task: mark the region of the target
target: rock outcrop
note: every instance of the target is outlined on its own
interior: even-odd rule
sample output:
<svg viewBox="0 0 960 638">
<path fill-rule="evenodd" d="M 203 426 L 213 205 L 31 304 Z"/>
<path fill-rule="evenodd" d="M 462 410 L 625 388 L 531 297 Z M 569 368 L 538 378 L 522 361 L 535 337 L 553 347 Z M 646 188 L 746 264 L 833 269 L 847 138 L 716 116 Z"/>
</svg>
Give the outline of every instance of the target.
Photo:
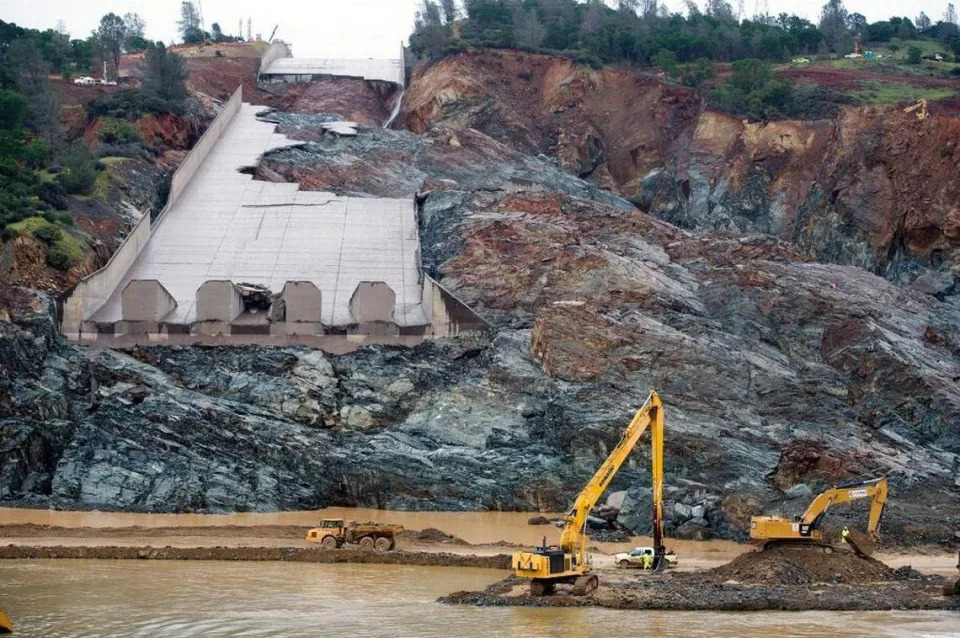
<svg viewBox="0 0 960 638">
<path fill-rule="evenodd" d="M 642 209 L 679 226 L 700 231 L 765 232 L 789 241 L 814 260 L 857 266 L 939 298 L 957 294 L 960 274 L 960 183 L 955 177 L 960 161 L 960 119 L 939 116 L 922 122 L 893 108 L 844 109 L 835 121 L 788 121 L 750 123 L 708 109 L 694 90 L 669 84 L 649 75 L 609 68 L 595 70 L 562 58 L 505 51 L 477 51 L 448 57 L 418 70 L 405 97 L 400 120 L 413 132 L 426 132 L 437 126 L 480 130 L 507 145 L 530 154 L 544 153 L 556 159 L 561 167 L 628 198 Z"/>
<path fill-rule="evenodd" d="M 893 488 L 884 531 L 898 542 L 946 542 L 960 525 L 958 462 L 960 437 L 960 306 L 955 295 L 933 295 L 897 285 L 858 267 L 819 263 L 799 244 L 735 225 L 701 234 L 666 221 L 630 202 L 558 167 L 567 161 L 532 156 L 543 141 L 516 137 L 523 121 L 492 113 L 505 129 L 496 135 L 450 122 L 419 133 L 361 127 L 357 138 L 333 138 L 319 134 L 325 114 L 273 113 L 283 134 L 307 141 L 303 147 L 270 153 L 257 169 L 260 179 L 299 181 L 301 187 L 358 195 L 417 195 L 423 260 L 430 274 L 495 325 L 489 337 L 429 344 L 410 349 L 370 348 L 338 358 L 299 348 L 142 348 L 127 352 L 71 348 L 55 339 L 49 308 L 41 297 L 0 325 L 0 391 L 0 503 L 170 511 L 273 510 L 348 504 L 404 508 L 561 510 L 595 469 L 652 387 L 660 391 L 667 405 L 667 529 L 678 536 L 743 538 L 750 514 L 794 510 L 829 482 L 885 474 Z M 619 520 L 639 532 L 649 520 L 649 451 L 640 446 L 611 488 L 626 491 Z M 663 110 L 678 139 L 704 122 L 701 106 L 681 89 L 663 88 L 650 108 Z M 439 112 L 474 117 L 457 95 L 449 94 Z M 575 73 L 596 80 L 620 72 Z M 647 171 L 670 154 L 658 150 Z M 796 189 L 787 171 L 781 187 Z M 741 136 L 743 124 L 724 122 Z"/>
</svg>

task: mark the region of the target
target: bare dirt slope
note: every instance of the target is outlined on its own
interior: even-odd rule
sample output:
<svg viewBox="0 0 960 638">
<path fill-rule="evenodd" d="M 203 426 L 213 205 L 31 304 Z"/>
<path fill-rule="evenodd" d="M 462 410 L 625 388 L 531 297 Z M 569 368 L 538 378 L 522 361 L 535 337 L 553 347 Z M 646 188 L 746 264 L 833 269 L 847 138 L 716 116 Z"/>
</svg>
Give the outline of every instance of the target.
<svg viewBox="0 0 960 638">
<path fill-rule="evenodd" d="M 934 295 L 954 295 L 960 250 L 960 182 L 953 178 L 960 164 L 960 121 L 946 114 L 921 122 L 893 107 L 846 108 L 835 121 L 783 121 L 753 124 L 708 109 L 695 91 L 631 71 L 606 68 L 598 71 L 555 57 L 499 50 L 462 53 L 419 68 L 405 97 L 400 121 L 413 132 L 424 132 L 432 127 L 475 128 L 520 151 L 550 155 L 564 168 L 619 193 L 660 218 L 694 230 L 762 231 L 788 240 L 816 260 L 861 266 Z"/>
</svg>

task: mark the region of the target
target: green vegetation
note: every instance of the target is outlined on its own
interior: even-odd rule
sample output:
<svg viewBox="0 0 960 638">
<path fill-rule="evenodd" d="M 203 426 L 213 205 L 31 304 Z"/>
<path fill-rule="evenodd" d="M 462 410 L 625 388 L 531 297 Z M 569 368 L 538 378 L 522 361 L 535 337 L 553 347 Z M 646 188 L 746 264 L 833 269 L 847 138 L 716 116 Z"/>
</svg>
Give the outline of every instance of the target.
<svg viewBox="0 0 960 638">
<path fill-rule="evenodd" d="M 62 170 L 57 176 L 56 181 L 68 194 L 86 194 L 90 192 L 96 182 L 96 161 L 91 151 L 82 141 L 78 140 L 69 146 L 61 156 Z"/>
<path fill-rule="evenodd" d="M 121 144 L 138 143 L 142 144 L 143 140 L 137 128 L 130 123 L 126 121 L 111 117 L 107 117 L 102 121 L 102 125 L 97 134 L 98 138 L 105 143 L 110 144 Z"/>
<path fill-rule="evenodd" d="M 100 117 L 104 116 L 132 120 L 150 114 L 179 113 L 183 111 L 181 105 L 157 97 L 153 97 L 140 90 L 134 89 L 124 89 L 115 93 L 103 96 L 88 103 L 86 110 L 89 117 Z"/>
<path fill-rule="evenodd" d="M 877 81 L 866 81 L 861 83 L 861 88 L 848 94 L 858 103 L 868 105 L 891 104 L 897 104 L 909 102 L 915 102 L 921 99 L 926 99 L 930 101 L 947 98 L 955 95 L 956 91 L 949 88 L 930 88 L 904 83 L 893 83 Z"/>
<path fill-rule="evenodd" d="M 145 55 L 146 68 L 144 72 L 143 87 L 143 92 L 149 99 L 160 100 L 168 104 L 179 104 L 187 95 L 186 83 L 187 73 L 183 60 L 180 56 L 174 53 L 169 53 L 162 43 L 156 43 L 156 45 L 148 48 Z"/>
<path fill-rule="evenodd" d="M 452 0 L 420 0 L 415 31 L 411 38 L 411 49 L 421 57 L 432 58 L 474 47 L 515 48 L 560 54 L 587 62 L 658 66 L 653 60 L 665 61 L 660 52 L 671 51 L 681 65 L 702 58 L 716 62 L 752 58 L 781 63 L 794 57 L 830 54 L 844 55 L 853 51 L 855 40 L 903 48 L 903 41 L 923 41 L 925 55 L 928 47 L 960 52 L 960 35 L 956 24 L 945 21 L 934 23 L 922 13 L 916 24 L 907 16 L 871 23 L 861 14 L 848 12 L 841 0 L 825 0 L 817 24 L 790 14 L 738 16 L 727 0 L 707 0 L 703 10 L 698 3 L 688 1 L 686 15 L 671 12 L 653 0 L 618 0 L 616 8 L 599 0 L 464 0 L 462 13 Z"/>
<path fill-rule="evenodd" d="M 50 222 L 40 216 L 34 216 L 10 225 L 4 229 L 9 239 L 18 235 L 30 235 L 48 245 L 47 263 L 56 269 L 66 271 L 75 263 L 83 258 L 86 251 L 86 237 L 79 231 L 71 228 L 72 223 L 65 228 L 55 223 Z"/>
<path fill-rule="evenodd" d="M 907 62 L 912 65 L 919 65 L 922 60 L 923 51 L 919 47 L 911 46 L 907 52 Z"/>
<path fill-rule="evenodd" d="M 836 112 L 838 105 L 844 103 L 847 99 L 824 88 L 804 84 L 792 85 L 786 80 L 775 75 L 770 64 L 758 59 L 736 60 L 732 65 L 732 76 L 730 80 L 719 85 L 711 92 L 710 99 L 714 106 L 722 110 L 752 119 L 797 118 L 821 118 L 830 117 Z"/>
<path fill-rule="evenodd" d="M 421 0 L 415 31 L 411 38 L 411 49 L 420 56 L 431 58 L 473 47 L 515 48 L 560 54 L 593 64 L 621 62 L 633 65 L 656 66 L 654 58 L 664 61 L 662 51 L 673 53 L 679 63 L 690 63 L 702 58 L 717 61 L 726 61 L 750 57 L 783 62 L 794 55 L 818 53 L 824 45 L 823 35 L 815 25 L 799 17 L 785 15 L 738 21 L 729 3 L 722 0 L 709 0 L 703 13 L 691 2 L 688 15 L 670 14 L 653 2 L 645 3 L 642 10 L 635 1 L 622 0 L 616 10 L 597 0 L 582 3 L 575 0 L 465 0 L 465 20 L 454 10 L 452 14 L 432 0 Z"/>
</svg>

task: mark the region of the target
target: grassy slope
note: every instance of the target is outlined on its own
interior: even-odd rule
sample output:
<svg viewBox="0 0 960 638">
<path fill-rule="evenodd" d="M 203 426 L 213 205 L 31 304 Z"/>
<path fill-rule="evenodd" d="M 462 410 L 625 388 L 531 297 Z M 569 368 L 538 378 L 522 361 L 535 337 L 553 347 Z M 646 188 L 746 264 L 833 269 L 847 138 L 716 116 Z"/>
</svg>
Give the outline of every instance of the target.
<svg viewBox="0 0 960 638">
<path fill-rule="evenodd" d="M 83 258 L 87 250 L 86 235 L 78 229 L 61 223 L 51 223 L 41 217 L 31 217 L 9 225 L 19 233 L 34 235 L 40 229 L 46 226 L 52 226 L 61 230 L 61 237 L 53 246 L 59 247 L 69 255 L 72 261 L 76 262 Z"/>
</svg>

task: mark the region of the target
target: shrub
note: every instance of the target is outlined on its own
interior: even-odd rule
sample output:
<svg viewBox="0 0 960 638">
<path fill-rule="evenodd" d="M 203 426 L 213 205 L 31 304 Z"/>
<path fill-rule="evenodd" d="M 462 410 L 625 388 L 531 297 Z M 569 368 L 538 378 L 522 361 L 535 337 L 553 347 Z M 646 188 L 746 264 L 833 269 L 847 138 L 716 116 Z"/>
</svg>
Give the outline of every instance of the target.
<svg viewBox="0 0 960 638">
<path fill-rule="evenodd" d="M 47 224 L 39 227 L 33 232 L 33 236 L 37 239 L 49 245 L 53 244 L 60 240 L 62 236 L 62 231 L 55 226 Z"/>
<path fill-rule="evenodd" d="M 66 226 L 74 226 L 75 223 L 71 215 L 66 213 L 62 213 L 57 217 L 57 221 Z"/>
<path fill-rule="evenodd" d="M 712 62 L 708 59 L 702 58 L 697 61 L 695 65 L 686 69 L 682 76 L 682 81 L 685 85 L 693 87 L 699 87 L 705 81 L 715 77 L 715 73 Z"/>
<path fill-rule="evenodd" d="M 73 259 L 65 247 L 61 246 L 54 246 L 47 254 L 46 260 L 49 265 L 59 271 L 67 271 L 73 266 Z"/>
<path fill-rule="evenodd" d="M 907 60 L 909 64 L 914 65 L 919 65 L 922 60 L 922 49 L 916 46 L 912 46 L 908 49 L 907 56 Z"/>
<path fill-rule="evenodd" d="M 56 210 L 64 210 L 68 209 L 67 193 L 59 183 L 55 182 L 42 182 L 38 190 L 38 196 L 40 200 L 48 204 Z"/>
<path fill-rule="evenodd" d="M 136 89 L 124 89 L 112 94 L 101 97 L 89 103 L 86 108 L 87 114 L 90 118 L 97 117 L 111 117 L 130 120 L 136 119 L 145 114 L 182 113 L 180 105 L 155 97 L 151 97 Z"/>
<path fill-rule="evenodd" d="M 8 226 L 0 227 L 0 240 L 5 241 L 9 241 L 18 236 L 18 232 L 13 228 Z"/>
<path fill-rule="evenodd" d="M 144 94 L 166 101 L 178 103 L 183 101 L 187 95 L 186 80 L 188 75 L 185 66 L 183 58 L 175 53 L 168 52 L 165 46 L 159 42 L 147 48 L 144 59 L 145 66 L 142 86 Z"/>
<path fill-rule="evenodd" d="M 90 192 L 95 184 L 96 178 L 95 160 L 90 150 L 83 142 L 78 140 L 71 145 L 64 153 L 62 157 L 62 171 L 57 177 L 57 181 L 68 194 L 85 194 Z"/>
<path fill-rule="evenodd" d="M 115 118 L 109 117 L 103 120 L 102 125 L 97 134 L 98 138 L 105 143 L 110 144 L 115 144 L 142 143 L 143 141 L 137 128 L 125 121 Z"/>
<path fill-rule="evenodd" d="M 54 224 L 57 220 L 57 216 L 53 213 L 48 211 L 49 212 L 43 212 L 41 216 L 46 222 L 50 224 Z"/>
<path fill-rule="evenodd" d="M 672 50 L 666 49 L 660 49 L 651 59 L 651 64 L 661 70 L 668 75 L 674 75 L 677 68 L 677 59 L 676 55 Z"/>
</svg>

